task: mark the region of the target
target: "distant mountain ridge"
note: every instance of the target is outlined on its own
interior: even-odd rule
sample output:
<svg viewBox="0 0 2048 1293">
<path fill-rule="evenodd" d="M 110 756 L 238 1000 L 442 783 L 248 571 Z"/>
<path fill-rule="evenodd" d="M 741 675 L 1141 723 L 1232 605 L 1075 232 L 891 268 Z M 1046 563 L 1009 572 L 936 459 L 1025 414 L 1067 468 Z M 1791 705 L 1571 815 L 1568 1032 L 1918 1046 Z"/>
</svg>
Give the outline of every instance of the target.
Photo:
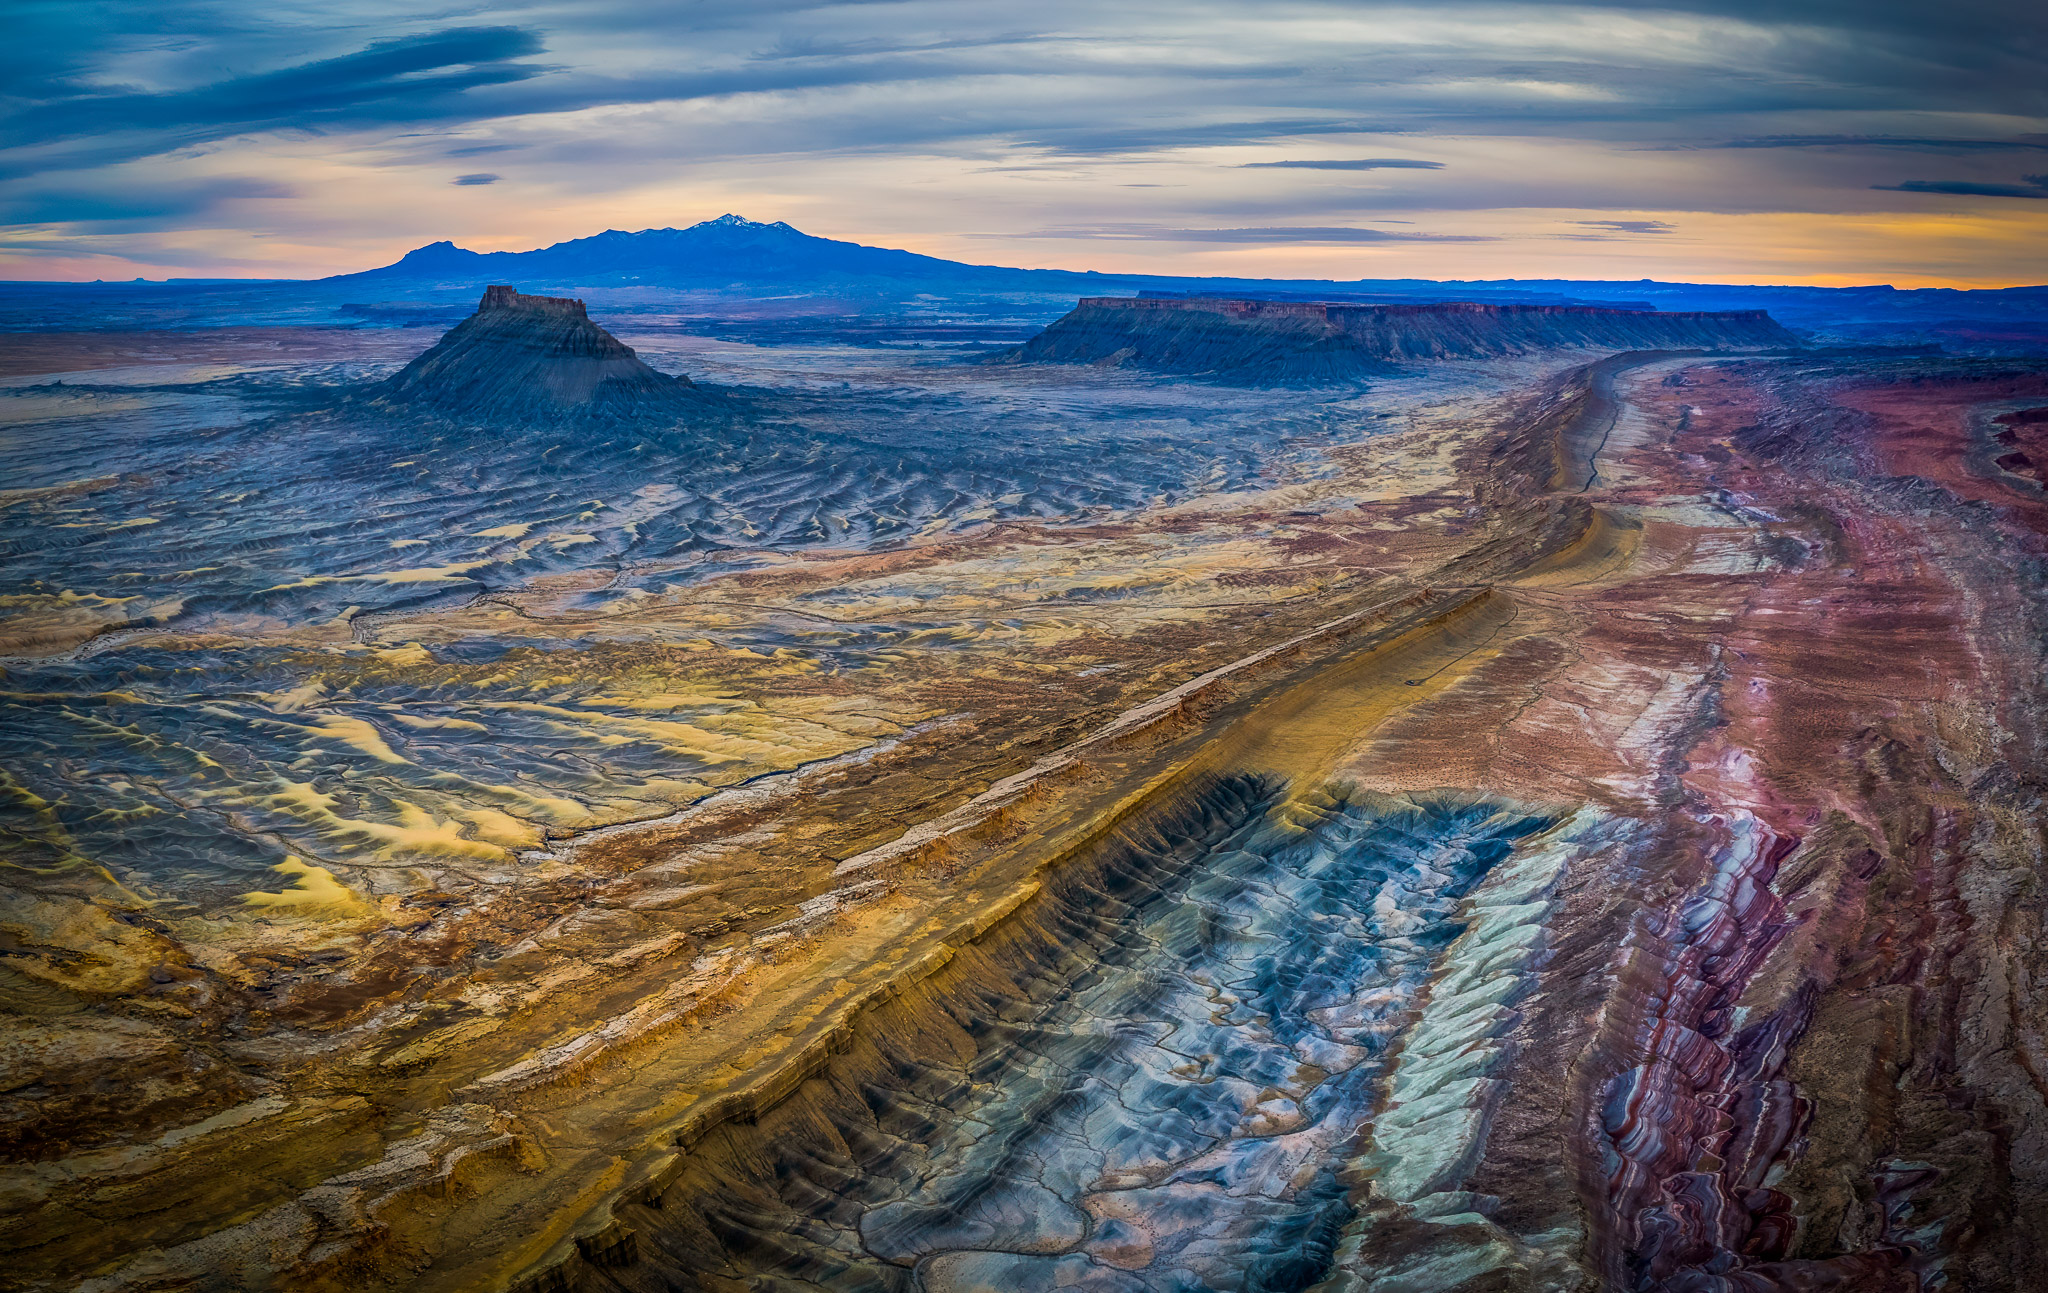
<svg viewBox="0 0 2048 1293">
<path fill-rule="evenodd" d="M 478 253 L 443 240 L 413 250 L 392 265 L 303 284 L 326 293 L 471 294 L 490 282 L 519 282 L 569 294 L 589 290 L 623 305 L 619 290 L 661 289 L 757 297 L 782 296 L 903 303 L 950 295 L 1029 299 L 1032 313 L 1066 304 L 1055 299 L 1117 295 L 1302 300 L 1367 304 L 1460 301 L 1691 311 L 1765 308 L 1784 326 L 1818 331 L 1839 341 L 1888 343 L 1938 340 L 1980 352 L 2048 353 L 2048 286 L 1983 289 L 1788 286 L 1559 279 L 1436 280 L 1424 279 L 1286 280 L 1127 274 L 977 265 L 806 234 L 783 222 L 763 223 L 728 214 L 687 227 L 606 232 L 529 251 Z"/>
<path fill-rule="evenodd" d="M 895 281 L 1046 291 L 1084 290 L 1100 295 L 1105 284 L 1128 285 L 1131 295 L 1218 296 L 1227 284 L 1240 297 L 1279 296 L 1325 301 L 1362 300 L 1517 298 L 1528 304 L 1626 303 L 1657 308 L 1759 308 L 1770 302 L 1916 303 L 1924 307 L 1947 301 L 1999 302 L 2029 313 L 2048 307 L 2048 285 L 1993 289 L 1897 288 L 1886 285 L 1827 287 L 1692 283 L 1649 280 L 1496 279 L 1489 280 L 1375 279 L 1345 280 L 1221 278 L 978 265 L 807 234 L 784 222 L 762 223 L 729 213 L 682 229 L 613 230 L 524 252 L 474 252 L 445 239 L 415 249 L 389 265 L 311 282 L 338 285 L 391 281 L 422 285 L 517 280 L 535 283 L 722 287 L 748 284 L 826 285 L 835 280 Z"/>
<path fill-rule="evenodd" d="M 529 251 L 480 253 L 441 240 L 416 249 L 388 266 L 317 280 L 215 280 L 160 283 L 0 283 L 0 331 L 32 332 L 243 325 L 450 326 L 488 284 L 511 282 L 552 295 L 587 298 L 603 317 L 627 327 L 635 315 L 684 309 L 699 320 L 798 318 L 819 322 L 815 334 L 858 345 L 884 335 L 919 336 L 938 345 L 993 319 L 1000 335 L 971 343 L 1012 345 L 1070 309 L 1077 298 L 1111 296 L 1290 300 L 1361 304 L 1467 301 L 1481 303 L 1652 309 L 1665 312 L 1767 309 L 1779 323 L 1833 346 L 1941 346 L 1964 354 L 2048 356 L 2048 285 L 1991 289 L 1782 286 L 1630 280 L 1392 278 L 1343 280 L 1200 277 L 971 265 L 922 254 L 812 236 L 789 226 L 728 215 L 682 229 L 614 230 Z M 829 318 L 861 321 L 840 333 L 821 322 Z"/>
<path fill-rule="evenodd" d="M 853 284 L 983 282 L 992 287 L 1040 285 L 1042 290 L 1091 276 L 1064 271 L 975 266 L 915 253 L 811 236 L 783 222 L 763 223 L 729 214 L 682 229 L 614 230 L 525 252 L 473 252 L 445 240 L 417 248 L 390 266 L 324 280 L 330 282 L 500 280 L 716 288 L 745 284 L 828 285 L 837 282 Z"/>
</svg>

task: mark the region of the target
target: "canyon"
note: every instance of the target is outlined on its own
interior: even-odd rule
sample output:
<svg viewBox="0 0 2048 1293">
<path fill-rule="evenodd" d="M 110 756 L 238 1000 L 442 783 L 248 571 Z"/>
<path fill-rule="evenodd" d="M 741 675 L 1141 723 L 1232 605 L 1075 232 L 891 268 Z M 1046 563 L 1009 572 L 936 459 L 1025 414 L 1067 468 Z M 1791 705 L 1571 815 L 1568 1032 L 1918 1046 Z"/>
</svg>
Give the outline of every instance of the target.
<svg viewBox="0 0 2048 1293">
<path fill-rule="evenodd" d="M 1087 299 L 1025 343 L 943 355 L 723 341 L 499 287 L 424 354 L 379 330 L 36 340 L 0 394 L 20 486 L 3 497 L 5 686 L 0 1231 L 8 1282 L 27 1289 L 1010 1290 L 2022 1290 L 2048 1287 L 2048 983 L 2040 873 L 2048 365 L 2037 359 L 1811 347 L 1765 315 L 1496 304 Z"/>
</svg>

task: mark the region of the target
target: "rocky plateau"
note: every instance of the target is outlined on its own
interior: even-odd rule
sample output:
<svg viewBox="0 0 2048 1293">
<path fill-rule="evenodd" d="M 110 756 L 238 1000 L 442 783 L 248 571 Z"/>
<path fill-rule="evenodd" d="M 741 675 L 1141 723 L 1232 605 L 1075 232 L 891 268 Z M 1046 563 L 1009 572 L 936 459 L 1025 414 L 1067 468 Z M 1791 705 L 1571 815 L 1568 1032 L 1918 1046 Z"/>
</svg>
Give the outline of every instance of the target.
<svg viewBox="0 0 2048 1293">
<path fill-rule="evenodd" d="M 994 363 L 1075 363 L 1133 367 L 1157 373 L 1259 383 L 1353 380 L 1414 361 L 1489 358 L 1587 347 L 1614 350 L 1763 348 L 1797 345 L 1796 338 L 1761 310 L 1678 313 L 1582 306 L 1456 302 L 1358 305 L 1323 302 L 1142 297 L 1086 299 L 1021 347 L 994 357 Z"/>
</svg>

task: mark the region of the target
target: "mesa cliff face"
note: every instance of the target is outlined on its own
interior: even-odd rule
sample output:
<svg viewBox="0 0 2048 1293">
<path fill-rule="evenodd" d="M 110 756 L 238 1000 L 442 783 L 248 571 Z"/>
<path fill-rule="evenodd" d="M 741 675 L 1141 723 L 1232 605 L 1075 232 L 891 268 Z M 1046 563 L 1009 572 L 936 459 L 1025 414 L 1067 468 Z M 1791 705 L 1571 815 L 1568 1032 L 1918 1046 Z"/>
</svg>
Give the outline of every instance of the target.
<svg viewBox="0 0 2048 1293">
<path fill-rule="evenodd" d="M 589 319 L 582 300 L 521 294 L 508 285 L 488 287 L 475 314 L 444 335 L 438 343 L 376 389 L 378 401 L 449 418 L 499 422 L 672 418 L 692 408 L 694 385 L 686 378 L 663 375 L 638 358 L 635 352 Z"/>
<path fill-rule="evenodd" d="M 1795 345 L 1797 339 L 1762 311 L 1660 312 L 1560 306 L 1496 305 L 1456 302 L 1415 305 L 1357 305 L 1307 302 L 1089 297 L 1024 345 L 997 358 L 1008 363 L 1076 363 L 1131 367 L 1178 375 L 1211 375 L 1237 380 L 1284 382 L 1347 379 L 1411 361 L 1486 358 L 1574 348 L 1617 350 L 1762 348 Z"/>
</svg>

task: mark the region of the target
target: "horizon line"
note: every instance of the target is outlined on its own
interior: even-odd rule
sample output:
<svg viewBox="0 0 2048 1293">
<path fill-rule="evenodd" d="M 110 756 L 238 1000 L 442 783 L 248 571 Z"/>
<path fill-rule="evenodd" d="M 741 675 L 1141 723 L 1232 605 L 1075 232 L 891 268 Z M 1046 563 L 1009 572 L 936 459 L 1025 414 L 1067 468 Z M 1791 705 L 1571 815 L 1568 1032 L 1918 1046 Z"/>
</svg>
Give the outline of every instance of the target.
<svg viewBox="0 0 2048 1293">
<path fill-rule="evenodd" d="M 1248 283 L 1358 284 L 1381 283 L 1483 284 L 1542 283 L 1627 284 L 1764 289 L 1856 290 L 1995 292 L 2048 288 L 2048 282 L 2012 282 L 1995 285 L 1967 284 L 1960 280 L 1908 288 L 1884 281 L 1837 284 L 1800 280 L 1776 282 L 1736 282 L 1709 279 L 1659 278 L 1614 279 L 1550 277 L 1530 278 L 1436 278 L 1409 275 L 1380 278 L 1291 278 L 1068 269 L 1063 267 L 1033 267 L 970 262 L 897 247 L 887 247 L 806 233 L 785 221 L 756 221 L 730 212 L 687 225 L 650 226 L 632 231 L 610 228 L 518 251 L 477 252 L 449 238 L 434 239 L 402 252 L 396 260 L 364 269 L 312 277 L 242 277 L 230 275 L 195 275 L 152 279 L 142 276 L 124 279 L 0 278 L 0 287 L 36 286 L 115 287 L 194 285 L 316 285 L 393 268 L 416 252 L 443 245 L 474 256 L 523 256 L 616 233 L 631 237 L 657 233 L 679 233 L 707 226 L 730 224 L 786 229 L 800 237 L 870 250 L 897 252 L 970 269 L 1135 280 Z M 640 285 L 660 289 L 662 284 Z"/>
</svg>

